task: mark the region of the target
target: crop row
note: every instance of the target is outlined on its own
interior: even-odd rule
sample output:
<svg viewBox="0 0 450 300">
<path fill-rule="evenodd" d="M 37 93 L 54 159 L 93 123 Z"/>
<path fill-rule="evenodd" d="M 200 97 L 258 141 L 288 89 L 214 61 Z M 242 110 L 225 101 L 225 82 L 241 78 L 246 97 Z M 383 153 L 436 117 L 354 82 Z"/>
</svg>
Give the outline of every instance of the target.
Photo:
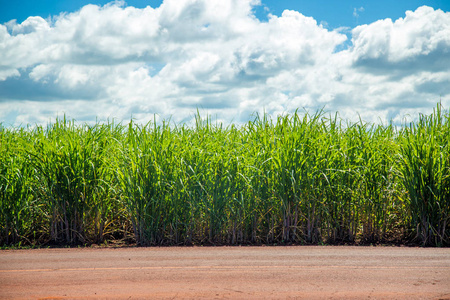
<svg viewBox="0 0 450 300">
<path fill-rule="evenodd" d="M 373 243 L 395 241 L 437 246 L 450 244 L 450 116 L 438 105 L 433 114 L 423 115 L 416 121 L 398 128 L 392 125 L 343 122 L 338 116 L 330 117 L 321 112 L 312 115 L 296 113 L 273 120 L 267 116 L 258 116 L 242 126 L 215 124 L 209 119 L 197 118 L 194 126 L 149 123 L 143 126 L 131 122 L 127 125 L 112 123 L 89 125 L 61 119 L 45 127 L 11 128 L 0 127 L 0 245 L 38 245 L 52 243 L 63 245 L 99 243 L 107 240 L 127 238 L 141 245 L 276 243 Z"/>
</svg>

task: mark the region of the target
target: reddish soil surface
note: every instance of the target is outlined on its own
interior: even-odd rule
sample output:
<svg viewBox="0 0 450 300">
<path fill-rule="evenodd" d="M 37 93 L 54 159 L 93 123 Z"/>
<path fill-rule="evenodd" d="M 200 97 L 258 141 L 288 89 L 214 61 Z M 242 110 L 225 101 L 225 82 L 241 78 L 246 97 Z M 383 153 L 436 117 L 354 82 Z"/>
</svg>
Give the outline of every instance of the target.
<svg viewBox="0 0 450 300">
<path fill-rule="evenodd" d="M 21 250 L 0 250 L 0 299 L 159 299 L 163 298 L 214 299 L 220 298 L 245 299 L 450 299 L 450 249 L 427 248 L 367 247 L 319 247 L 292 246 L 288 247 L 197 247 L 175 248 L 105 248 Z"/>
</svg>

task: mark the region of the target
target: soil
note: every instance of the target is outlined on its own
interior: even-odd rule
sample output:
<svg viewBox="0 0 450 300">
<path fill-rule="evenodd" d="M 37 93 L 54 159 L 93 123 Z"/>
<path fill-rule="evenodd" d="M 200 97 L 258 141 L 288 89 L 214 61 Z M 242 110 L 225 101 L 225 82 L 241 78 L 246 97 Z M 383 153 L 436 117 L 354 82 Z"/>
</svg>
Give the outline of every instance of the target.
<svg viewBox="0 0 450 300">
<path fill-rule="evenodd" d="M 327 246 L 309 246 L 263 247 L 177 247 L 155 248 L 97 248 L 61 249 L 0 250 L 0 299 L 174 299 L 216 299 L 220 298 L 241 299 L 450 299 L 450 248 L 367 247 Z"/>
</svg>

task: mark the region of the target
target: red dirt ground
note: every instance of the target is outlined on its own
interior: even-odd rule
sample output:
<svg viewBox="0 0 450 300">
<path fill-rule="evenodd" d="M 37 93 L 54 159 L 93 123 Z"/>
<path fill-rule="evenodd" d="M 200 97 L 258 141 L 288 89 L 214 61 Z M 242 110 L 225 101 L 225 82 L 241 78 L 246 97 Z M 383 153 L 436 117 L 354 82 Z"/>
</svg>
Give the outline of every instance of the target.
<svg viewBox="0 0 450 300">
<path fill-rule="evenodd" d="M 170 299 L 174 298 L 189 299 L 216 299 L 220 298 L 243 299 L 450 299 L 450 248 L 432 248 L 379 247 L 290 246 L 286 247 L 198 247 L 172 248 L 107 248 L 16 250 L 0 250 L 0 299 Z"/>
</svg>

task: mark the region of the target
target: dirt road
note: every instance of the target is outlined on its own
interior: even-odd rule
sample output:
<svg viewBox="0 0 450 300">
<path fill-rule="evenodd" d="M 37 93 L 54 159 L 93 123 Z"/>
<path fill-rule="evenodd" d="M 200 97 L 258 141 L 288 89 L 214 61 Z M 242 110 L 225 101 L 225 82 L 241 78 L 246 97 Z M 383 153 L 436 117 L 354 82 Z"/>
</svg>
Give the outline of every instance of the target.
<svg viewBox="0 0 450 300">
<path fill-rule="evenodd" d="M 294 247 L 199 247 L 177 248 L 57 249 L 0 251 L 0 299 L 75 299 L 84 298 L 111 299 L 205 298 L 260 299 L 418 299 L 450 299 L 450 249 L 421 248 L 371 247 Z"/>
</svg>

